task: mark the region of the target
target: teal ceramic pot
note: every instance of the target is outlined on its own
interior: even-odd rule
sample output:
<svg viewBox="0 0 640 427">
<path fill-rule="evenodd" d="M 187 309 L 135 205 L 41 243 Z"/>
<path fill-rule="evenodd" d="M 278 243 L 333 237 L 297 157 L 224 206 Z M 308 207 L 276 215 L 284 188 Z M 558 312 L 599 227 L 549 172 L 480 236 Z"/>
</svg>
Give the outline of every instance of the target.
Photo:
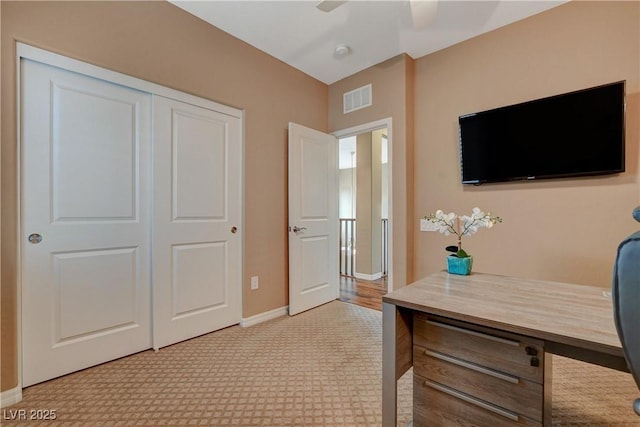
<svg viewBox="0 0 640 427">
<path fill-rule="evenodd" d="M 447 256 L 447 266 L 449 274 L 465 275 L 469 275 L 472 269 L 473 257 L 471 256 L 464 258 L 459 258 L 454 255 Z"/>
</svg>

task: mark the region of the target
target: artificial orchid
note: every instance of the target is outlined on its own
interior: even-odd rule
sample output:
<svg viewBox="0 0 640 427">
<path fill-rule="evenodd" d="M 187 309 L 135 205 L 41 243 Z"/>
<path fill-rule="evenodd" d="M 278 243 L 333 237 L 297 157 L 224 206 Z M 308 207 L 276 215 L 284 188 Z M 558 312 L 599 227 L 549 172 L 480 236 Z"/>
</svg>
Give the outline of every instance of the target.
<svg viewBox="0 0 640 427">
<path fill-rule="evenodd" d="M 445 235 L 449 235 L 453 234 L 458 236 L 458 246 L 447 246 L 447 250 L 455 253 L 458 257 L 462 258 L 470 256 L 462 249 L 462 236 L 472 235 L 482 228 L 491 228 L 495 223 L 502 222 L 502 218 L 493 215 L 489 212 L 485 213 L 477 207 L 474 207 L 470 216 L 466 215 L 458 215 L 452 212 L 444 213 L 441 209 L 424 218 L 435 225 L 434 231 L 439 231 Z"/>
</svg>

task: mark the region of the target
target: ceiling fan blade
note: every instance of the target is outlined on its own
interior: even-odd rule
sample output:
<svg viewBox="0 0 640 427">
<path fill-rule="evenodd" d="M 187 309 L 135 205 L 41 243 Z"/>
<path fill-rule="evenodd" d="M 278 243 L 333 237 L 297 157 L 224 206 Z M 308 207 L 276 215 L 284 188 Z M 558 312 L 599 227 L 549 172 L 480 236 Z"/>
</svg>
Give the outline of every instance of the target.
<svg viewBox="0 0 640 427">
<path fill-rule="evenodd" d="M 316 8 L 320 10 L 325 12 L 329 12 L 335 9 L 345 3 L 346 3 L 347 0 L 323 0 L 316 4 Z"/>
<path fill-rule="evenodd" d="M 438 0 L 409 0 L 412 15 L 413 27 L 415 31 L 420 31 L 425 29 L 432 24 L 436 17 L 438 5 Z"/>
</svg>

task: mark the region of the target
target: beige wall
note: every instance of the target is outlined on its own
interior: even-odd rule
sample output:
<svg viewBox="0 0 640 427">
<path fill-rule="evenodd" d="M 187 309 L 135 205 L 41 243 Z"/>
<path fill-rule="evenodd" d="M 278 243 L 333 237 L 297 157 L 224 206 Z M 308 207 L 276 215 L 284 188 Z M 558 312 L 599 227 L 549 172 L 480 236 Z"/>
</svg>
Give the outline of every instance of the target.
<svg viewBox="0 0 640 427">
<path fill-rule="evenodd" d="M 371 237 L 370 254 L 371 266 L 369 274 L 376 275 L 382 272 L 382 218 L 381 214 L 382 208 L 382 138 L 383 132 L 386 133 L 386 129 L 380 129 L 375 131 L 371 132 L 371 170 L 370 183 L 371 187 L 370 210 L 371 226 L 370 231 Z M 356 268 L 359 266 L 356 261 Z"/>
<path fill-rule="evenodd" d="M 328 91 L 326 85 L 298 71 L 165 2 L 13 2 L 1 1 L 1 82 L 2 228 L 1 299 L 2 321 L 1 390 L 13 388 L 17 382 L 16 337 L 16 217 L 16 182 L 15 39 L 97 65 L 243 109 L 245 113 L 245 165 L 243 318 L 288 305 L 287 216 L 287 124 L 292 121 L 323 131 L 327 131 Z M 252 292 L 247 279 L 255 275 L 260 276 L 260 289 Z"/>
<path fill-rule="evenodd" d="M 393 283 L 395 287 L 401 287 L 412 280 L 413 266 L 412 262 L 413 236 L 407 220 L 413 221 L 412 189 L 413 183 L 413 59 L 406 55 L 400 55 L 339 81 L 329 86 L 329 130 L 333 132 L 346 129 L 389 117 L 393 119 L 389 150 L 392 161 L 391 182 L 392 192 L 390 206 L 392 212 L 393 254 L 392 263 Z M 373 106 L 343 115 L 342 100 L 343 93 L 370 83 L 372 84 Z"/>
<path fill-rule="evenodd" d="M 366 132 L 356 136 L 356 182 L 358 183 L 356 194 L 356 254 L 355 275 L 362 274 L 370 275 L 373 273 L 372 258 L 372 178 L 372 132 Z"/>
<path fill-rule="evenodd" d="M 357 161 L 356 174 L 357 189 L 356 194 L 356 273 L 356 277 L 371 276 L 381 273 L 382 269 L 381 254 L 382 235 L 381 230 L 381 201 L 382 195 L 381 156 L 382 134 L 387 129 L 382 129 L 371 132 L 366 132 L 356 136 L 356 157 Z"/>
<path fill-rule="evenodd" d="M 455 243 L 454 239 L 435 233 L 419 233 L 417 227 L 419 218 L 437 209 L 466 213 L 476 206 L 502 216 L 505 223 L 462 240 L 463 244 L 474 257 L 474 271 L 580 283 L 609 287 L 617 244 L 639 226 L 631 217 L 631 210 L 638 204 L 640 192 L 638 172 L 640 97 L 640 19 L 638 2 L 579 2 L 575 1 L 418 60 L 415 64 L 416 167 L 415 180 L 415 209 L 412 221 L 415 238 L 415 277 L 419 278 L 444 267 L 445 246 Z M 626 172 L 618 176 L 467 186 L 460 184 L 457 119 L 459 115 L 611 82 L 627 79 Z"/>
</svg>

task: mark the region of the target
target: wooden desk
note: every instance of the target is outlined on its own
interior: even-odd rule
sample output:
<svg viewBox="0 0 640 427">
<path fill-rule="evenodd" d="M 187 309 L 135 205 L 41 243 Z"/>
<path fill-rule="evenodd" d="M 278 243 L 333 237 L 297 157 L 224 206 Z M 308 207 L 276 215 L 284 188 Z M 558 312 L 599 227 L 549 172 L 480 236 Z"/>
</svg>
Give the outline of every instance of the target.
<svg viewBox="0 0 640 427">
<path fill-rule="evenodd" d="M 619 339 L 614 325 L 612 303 L 607 289 L 589 286 L 474 273 L 469 276 L 450 275 L 445 272 L 440 272 L 383 296 L 383 426 L 396 426 L 396 411 L 397 381 L 413 364 L 413 350 L 414 316 L 431 317 L 486 332 L 490 335 L 503 336 L 513 334 L 542 344 L 546 369 L 542 377 L 550 398 L 550 354 L 556 354 L 623 371 L 628 371 Z M 550 424 L 550 406 L 542 424 Z"/>
</svg>

